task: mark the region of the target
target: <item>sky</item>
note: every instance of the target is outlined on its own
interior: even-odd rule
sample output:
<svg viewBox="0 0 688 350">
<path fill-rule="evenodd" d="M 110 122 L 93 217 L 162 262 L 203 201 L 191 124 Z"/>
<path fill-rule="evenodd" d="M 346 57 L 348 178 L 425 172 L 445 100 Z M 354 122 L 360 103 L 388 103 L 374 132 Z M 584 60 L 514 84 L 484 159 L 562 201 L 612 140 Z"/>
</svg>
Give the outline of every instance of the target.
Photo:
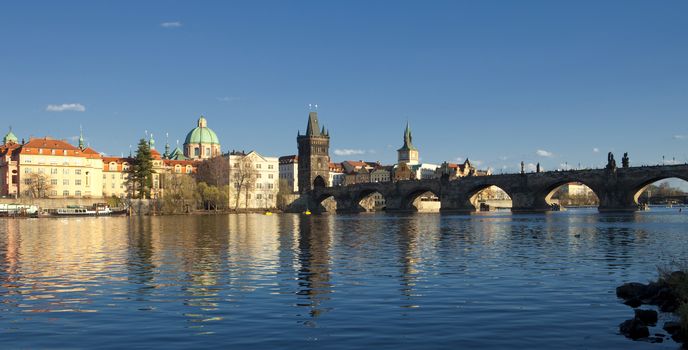
<svg viewBox="0 0 688 350">
<path fill-rule="evenodd" d="M 391 164 L 396 162 L 396 151 L 403 143 L 403 129 L 408 120 L 422 161 L 436 164 L 466 160 L 497 173 L 517 171 L 521 160 L 531 167 L 540 162 L 544 170 L 603 166 L 611 150 L 619 163 L 623 152 L 628 152 L 632 164 L 688 163 L 688 1 L 644 1 L 367 1 L 22 1 L 0 3 L 0 134 L 11 126 L 19 139 L 48 136 L 75 141 L 81 125 L 87 142 L 98 151 L 111 155 L 125 154 L 147 133 L 153 133 L 159 149 L 168 139 L 173 148 L 195 126 L 199 115 L 204 115 L 222 143 L 223 150 L 255 150 L 269 157 L 296 154 L 296 131 L 305 129 L 310 104 L 318 104 L 319 121 L 331 131 L 330 155 L 334 161 L 361 159 Z"/>
</svg>

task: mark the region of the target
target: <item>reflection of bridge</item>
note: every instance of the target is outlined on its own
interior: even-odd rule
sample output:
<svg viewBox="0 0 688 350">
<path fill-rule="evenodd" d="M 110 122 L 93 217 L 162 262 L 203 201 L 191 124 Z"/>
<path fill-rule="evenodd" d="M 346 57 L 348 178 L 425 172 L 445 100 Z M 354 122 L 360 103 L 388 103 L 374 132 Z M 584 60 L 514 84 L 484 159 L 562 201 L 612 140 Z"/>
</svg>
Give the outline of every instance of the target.
<svg viewBox="0 0 688 350">
<path fill-rule="evenodd" d="M 431 192 L 441 200 L 441 212 L 471 212 L 476 210 L 476 197 L 479 192 L 493 185 L 503 189 L 511 198 L 513 203 L 512 212 L 539 212 L 551 210 L 550 199 L 556 189 L 562 185 L 573 182 L 579 182 L 588 186 L 599 197 L 599 211 L 634 211 L 638 209 L 638 197 L 646 186 L 660 180 L 674 177 L 688 181 L 688 164 L 677 165 L 619 168 L 614 171 L 603 169 L 556 171 L 533 173 L 466 177 L 451 181 L 447 179 L 413 180 L 393 182 L 365 183 L 338 187 L 316 186 L 310 194 L 311 208 L 322 208 L 321 204 L 325 199 L 333 197 L 337 204 L 337 212 L 358 212 L 367 210 L 360 204 L 363 199 L 377 192 L 386 198 L 386 211 L 415 211 L 414 201 L 424 193 Z"/>
</svg>

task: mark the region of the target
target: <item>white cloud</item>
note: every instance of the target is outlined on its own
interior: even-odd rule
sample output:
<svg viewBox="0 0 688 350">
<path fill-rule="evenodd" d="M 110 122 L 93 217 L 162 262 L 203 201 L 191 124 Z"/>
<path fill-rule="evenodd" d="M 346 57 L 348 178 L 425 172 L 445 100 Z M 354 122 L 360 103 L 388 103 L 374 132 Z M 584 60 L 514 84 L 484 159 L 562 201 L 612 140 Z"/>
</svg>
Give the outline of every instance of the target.
<svg viewBox="0 0 688 350">
<path fill-rule="evenodd" d="M 543 157 L 553 157 L 554 155 L 553 153 L 545 150 L 538 149 L 536 152 L 537 155 Z"/>
<path fill-rule="evenodd" d="M 86 109 L 85 106 L 79 103 L 70 103 L 72 104 L 67 104 L 55 105 L 51 104 L 46 107 L 46 111 L 51 112 L 75 111 L 78 112 L 85 112 Z"/>
<path fill-rule="evenodd" d="M 675 135 L 673 135 L 673 139 L 681 140 L 684 139 L 688 138 L 688 136 L 679 134 Z"/>
<path fill-rule="evenodd" d="M 591 150 L 595 153 L 599 153 L 600 149 L 599 151 L 599 148 L 596 147 Z"/>
<path fill-rule="evenodd" d="M 178 21 L 174 21 L 170 22 L 162 22 L 160 25 L 161 27 L 166 28 L 174 28 L 181 27 L 182 25 L 182 23 Z"/>
<path fill-rule="evenodd" d="M 338 156 L 346 156 L 357 155 L 361 155 L 367 153 L 363 150 L 357 149 L 334 149 L 334 154 Z"/>
<path fill-rule="evenodd" d="M 242 99 L 241 97 L 231 96 L 226 96 L 224 97 L 218 97 L 217 100 L 221 102 L 234 102 L 238 101 Z"/>
</svg>

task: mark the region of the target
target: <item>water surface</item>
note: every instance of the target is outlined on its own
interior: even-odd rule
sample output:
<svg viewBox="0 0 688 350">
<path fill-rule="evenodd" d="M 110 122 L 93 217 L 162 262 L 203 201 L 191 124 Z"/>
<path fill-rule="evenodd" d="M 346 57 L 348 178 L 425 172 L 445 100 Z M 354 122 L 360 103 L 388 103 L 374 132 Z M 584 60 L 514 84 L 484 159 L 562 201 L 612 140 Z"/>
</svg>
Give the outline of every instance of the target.
<svg viewBox="0 0 688 350">
<path fill-rule="evenodd" d="M 622 215 L 602 215 L 593 210 L 574 210 L 543 215 L 513 215 L 507 212 L 458 216 L 431 214 L 402 215 L 368 214 L 344 216 L 248 215 L 64 219 L 0 219 L 0 341 L 4 348 L 256 348 L 304 349 L 315 348 L 446 349 L 563 348 L 656 349 L 678 347 L 671 340 L 661 344 L 634 342 L 618 335 L 618 324 L 632 316 L 632 310 L 615 297 L 615 287 L 627 281 L 647 281 L 657 276 L 657 266 L 688 262 L 687 215 L 673 209 Z"/>
</svg>

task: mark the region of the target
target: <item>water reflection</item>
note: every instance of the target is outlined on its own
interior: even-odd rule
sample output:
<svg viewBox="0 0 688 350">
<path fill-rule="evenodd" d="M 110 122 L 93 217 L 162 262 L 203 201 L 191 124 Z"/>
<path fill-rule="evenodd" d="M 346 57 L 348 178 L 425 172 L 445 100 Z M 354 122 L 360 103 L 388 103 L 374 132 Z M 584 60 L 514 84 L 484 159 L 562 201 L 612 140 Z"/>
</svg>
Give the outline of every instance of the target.
<svg viewBox="0 0 688 350">
<path fill-rule="evenodd" d="M 372 342 L 392 347 L 450 347 L 462 342 L 470 347 L 527 347 L 534 344 L 520 343 L 522 329 L 538 329 L 538 338 L 552 347 L 626 347 L 623 337 L 617 340 L 614 329 L 627 310 L 614 298 L 613 289 L 622 282 L 652 278 L 656 265 L 688 259 L 685 231 L 688 216 L 666 211 L 614 216 L 575 210 L 545 215 L 513 215 L 501 213 L 483 213 L 467 216 L 439 215 L 358 215 L 354 216 L 240 215 L 78 219 L 0 220 L 0 337 L 8 348 L 41 348 L 60 343 L 67 347 L 98 347 L 96 340 L 123 333 L 141 344 L 176 347 L 247 347 L 251 341 L 274 346 L 312 342 L 322 346 L 364 347 Z M 127 340 L 110 339 L 114 347 L 128 347 Z M 514 343 L 504 344 L 493 334 L 503 334 Z"/>
</svg>

